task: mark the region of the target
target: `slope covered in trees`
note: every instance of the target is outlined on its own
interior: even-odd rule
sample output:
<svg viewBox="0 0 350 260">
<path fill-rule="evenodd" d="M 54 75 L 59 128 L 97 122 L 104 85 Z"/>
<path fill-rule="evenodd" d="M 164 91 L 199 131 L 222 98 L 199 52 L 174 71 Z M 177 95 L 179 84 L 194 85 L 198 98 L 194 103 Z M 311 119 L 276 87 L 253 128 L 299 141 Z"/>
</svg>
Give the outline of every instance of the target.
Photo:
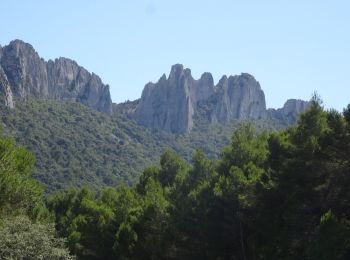
<svg viewBox="0 0 350 260">
<path fill-rule="evenodd" d="M 348 259 L 350 255 L 350 188 L 350 105 L 342 114 L 335 111 L 325 111 L 315 99 L 312 105 L 300 118 L 297 125 L 276 133 L 259 133 L 249 124 L 242 126 L 234 132 L 230 142 L 218 160 L 208 159 L 203 152 L 196 151 L 190 164 L 171 151 L 167 151 L 161 156 L 159 166 L 145 168 L 136 186 L 132 187 L 120 186 L 116 188 L 108 188 L 96 193 L 86 188 L 71 190 L 54 194 L 47 201 L 47 207 L 54 214 L 57 229 L 60 235 L 67 238 L 69 248 L 81 259 Z"/>
<path fill-rule="evenodd" d="M 6 133 L 15 137 L 16 142 L 28 148 L 36 157 L 36 162 L 34 172 L 34 177 L 44 183 L 47 191 L 54 191 L 72 186 L 77 187 L 88 185 L 94 189 L 98 189 L 104 186 L 114 186 L 119 183 L 124 182 L 131 185 L 136 182 L 143 168 L 149 165 L 157 163 L 159 157 L 166 148 L 170 147 L 184 158 L 189 161 L 194 150 L 198 148 L 203 150 L 210 158 L 217 158 L 222 148 L 229 143 L 229 139 L 232 132 L 239 125 L 239 121 L 232 121 L 226 124 L 211 125 L 206 122 L 204 115 L 197 115 L 196 125 L 191 133 L 186 135 L 178 135 L 158 130 L 150 130 L 139 125 L 122 113 L 117 113 L 111 117 L 75 102 L 68 102 L 40 99 L 30 99 L 26 101 L 17 102 L 16 109 L 1 107 L 0 116 Z M 258 129 L 271 130 L 279 129 L 284 126 L 276 121 L 268 120 L 254 120 L 254 124 Z"/>
<path fill-rule="evenodd" d="M 43 187 L 30 176 L 34 165 L 34 159 L 33 155 L 23 148 L 15 146 L 13 139 L 0 136 L 0 259 L 74 259 L 65 247 L 65 240 L 56 236 L 56 232 L 50 215 L 43 202 Z"/>
<path fill-rule="evenodd" d="M 225 148 L 218 159 L 210 159 L 201 151 L 195 152 L 190 163 L 169 149 L 161 155 L 159 165 L 145 168 L 136 185 L 131 187 L 123 185 L 103 189 L 97 192 L 87 188 L 75 188 L 44 196 L 43 187 L 30 176 L 34 166 L 34 157 L 26 149 L 16 146 L 11 138 L 0 136 L 0 259 L 73 259 L 75 254 L 78 259 L 280 259 L 350 259 L 350 193 L 348 188 L 350 183 L 350 105 L 341 113 L 334 111 L 325 111 L 315 99 L 312 105 L 300 118 L 297 124 L 279 132 L 257 132 L 251 124 L 244 124 L 233 133 L 230 144 Z"/>
</svg>

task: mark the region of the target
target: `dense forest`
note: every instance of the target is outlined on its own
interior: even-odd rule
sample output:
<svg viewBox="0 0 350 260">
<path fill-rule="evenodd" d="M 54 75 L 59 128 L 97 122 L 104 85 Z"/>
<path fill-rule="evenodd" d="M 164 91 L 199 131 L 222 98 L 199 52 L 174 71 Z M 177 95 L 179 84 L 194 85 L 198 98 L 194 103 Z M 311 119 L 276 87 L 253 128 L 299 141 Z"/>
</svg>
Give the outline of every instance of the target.
<svg viewBox="0 0 350 260">
<path fill-rule="evenodd" d="M 2 136 L 0 140 L 0 259 L 231 259 L 350 259 L 350 105 L 341 113 L 334 111 L 326 111 L 315 97 L 308 110 L 300 116 L 297 124 L 277 132 L 259 132 L 250 124 L 243 124 L 234 131 L 230 143 L 217 159 L 208 158 L 200 149 L 194 153 L 190 162 L 183 159 L 173 151 L 167 150 L 161 155 L 159 164 L 144 169 L 137 183 L 131 186 L 121 184 L 113 188 L 105 188 L 97 191 L 88 187 L 68 189 L 47 195 L 41 185 L 31 177 L 34 165 L 34 158 L 26 149 L 16 146 L 11 138 Z"/>
<path fill-rule="evenodd" d="M 16 109 L 10 109 L 0 104 L 0 120 L 3 124 L 5 133 L 15 138 L 17 144 L 22 145 L 35 155 L 36 159 L 33 175 L 36 179 L 45 184 L 45 191 L 50 192 L 71 187 L 80 187 L 87 185 L 97 191 L 106 186 L 114 186 L 122 182 L 131 185 L 136 183 L 143 169 L 157 161 L 163 151 L 169 147 L 189 162 L 193 153 L 196 149 L 200 149 L 211 158 L 218 158 L 221 149 L 228 144 L 233 130 L 239 126 L 239 120 L 234 120 L 226 124 L 209 124 L 205 119 L 205 114 L 198 114 L 195 119 L 196 125 L 191 133 L 183 135 L 143 127 L 127 117 L 125 111 L 117 111 L 112 117 L 75 102 L 66 102 L 40 98 L 30 98 L 16 103 Z M 287 126 L 277 120 L 269 119 L 251 120 L 257 130 L 276 130 Z"/>
</svg>

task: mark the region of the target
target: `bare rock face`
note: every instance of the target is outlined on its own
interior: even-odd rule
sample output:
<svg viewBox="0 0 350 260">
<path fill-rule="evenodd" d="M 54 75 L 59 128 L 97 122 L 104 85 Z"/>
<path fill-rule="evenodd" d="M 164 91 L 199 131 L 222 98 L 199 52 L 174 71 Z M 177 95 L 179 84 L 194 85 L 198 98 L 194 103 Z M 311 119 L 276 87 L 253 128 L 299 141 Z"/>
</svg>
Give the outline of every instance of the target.
<svg viewBox="0 0 350 260">
<path fill-rule="evenodd" d="M 285 102 L 285 103 L 283 107 L 278 109 L 268 109 L 267 113 L 269 117 L 278 119 L 279 120 L 286 122 L 287 124 L 291 124 L 295 122 L 297 119 L 299 114 L 303 112 L 309 107 L 311 103 L 309 101 L 305 101 L 297 99 L 290 99 Z"/>
<path fill-rule="evenodd" d="M 1 66 L 0 64 L 0 88 L 1 102 L 4 102 L 5 105 L 11 108 L 14 108 L 13 94 L 12 93 L 11 88 L 6 75 Z"/>
<path fill-rule="evenodd" d="M 104 112 L 108 114 L 112 114 L 112 102 L 110 96 L 108 85 L 104 85 L 99 77 L 95 73 L 90 74 L 87 70 L 79 66 L 75 61 L 65 58 L 60 58 L 53 61 L 49 60 L 47 64 L 47 71 L 49 79 L 48 89 L 49 97 L 55 99 L 76 101 L 88 106 L 99 111 Z"/>
<path fill-rule="evenodd" d="M 227 122 L 233 119 L 246 119 L 251 118 L 255 119 L 264 117 L 266 110 L 265 98 L 264 93 L 261 89 L 259 82 L 256 81 L 254 77 L 246 73 L 243 73 L 238 76 L 228 76 L 230 77 L 223 76 L 216 87 L 216 94 L 215 101 L 216 99 L 215 109 L 212 114 L 211 118 L 213 122 Z"/>
<path fill-rule="evenodd" d="M 214 87 L 212 75 L 208 73 L 203 74 L 199 80 L 193 80 L 190 69 L 184 69 L 182 65 L 178 64 L 172 66 L 168 79 L 164 74 L 157 83 L 148 83 L 144 88 L 141 99 L 132 116 L 142 125 L 149 127 L 176 133 L 182 133 L 190 131 L 193 126 L 193 116 L 198 102 L 206 99 L 214 93 Z"/>
<path fill-rule="evenodd" d="M 1 48 L 0 57 L 0 63 L 5 74 L 14 97 L 19 99 L 24 99 L 28 97 L 45 97 L 54 99 L 76 101 L 102 112 L 112 114 L 112 104 L 108 85 L 104 85 L 98 76 L 90 73 L 74 61 L 64 58 L 59 58 L 54 61 L 50 60 L 47 62 L 41 58 L 31 45 L 19 40 L 15 40 L 5 47 Z M 5 85 L 1 83 L 0 87 L 5 90 Z"/>
<path fill-rule="evenodd" d="M 0 102 L 2 102 L 7 106 L 11 108 L 15 107 L 14 106 L 13 95 L 6 75 L 0 63 Z M 2 56 L 3 50 L 1 44 L 0 46 L 0 61 Z"/>
<path fill-rule="evenodd" d="M 164 74 L 157 83 L 148 83 L 144 89 L 139 103 L 135 111 L 132 116 L 139 123 L 150 128 L 154 128 L 177 133 L 185 133 L 190 131 L 194 124 L 194 114 L 200 109 L 206 106 L 212 122 L 227 122 L 233 119 L 237 119 L 258 118 L 266 115 L 266 107 L 264 94 L 260 87 L 259 83 L 250 74 L 242 74 L 238 76 L 223 77 L 219 82 L 217 86 L 214 85 L 213 78 L 210 73 L 204 73 L 199 80 L 192 79 L 190 69 L 184 69 L 182 65 L 179 64 L 172 66 L 168 79 Z"/>
<path fill-rule="evenodd" d="M 6 74 L 14 95 L 23 98 L 30 96 L 48 96 L 47 88 L 48 82 L 46 70 L 46 65 L 44 60 L 42 60 L 32 47 L 32 46 L 16 39 L 8 45 L 4 47 L 1 59 L 1 64 Z"/>
<path fill-rule="evenodd" d="M 266 118 L 273 118 L 287 124 L 295 123 L 298 115 L 308 107 L 309 102 L 298 100 L 288 100 L 282 109 L 266 109 L 265 95 L 261 88 L 259 83 L 252 75 L 245 73 L 235 76 L 223 76 L 215 87 L 211 73 L 204 73 L 199 80 L 192 79 L 190 69 L 184 69 L 182 65 L 177 64 L 172 66 L 168 79 L 164 74 L 157 83 L 149 83 L 145 86 L 141 98 L 129 114 L 140 124 L 150 128 L 163 130 L 176 133 L 188 133 L 193 127 L 196 114 L 204 115 L 211 123 L 224 123 L 236 119 L 240 120 Z"/>
</svg>

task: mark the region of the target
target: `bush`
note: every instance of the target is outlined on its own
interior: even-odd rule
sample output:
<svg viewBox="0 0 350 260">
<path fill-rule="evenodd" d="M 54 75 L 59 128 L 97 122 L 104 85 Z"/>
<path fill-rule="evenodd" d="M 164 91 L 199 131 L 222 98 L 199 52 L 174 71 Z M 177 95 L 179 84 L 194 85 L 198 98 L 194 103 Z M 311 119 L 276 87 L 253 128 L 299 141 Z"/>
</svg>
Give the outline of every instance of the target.
<svg viewBox="0 0 350 260">
<path fill-rule="evenodd" d="M 47 259 L 52 260 L 57 259 L 61 260 L 68 259 L 75 259 L 64 246 L 64 240 L 60 238 L 56 238 L 54 235 L 55 232 L 53 224 L 48 224 L 34 223 L 27 217 L 23 216 L 19 216 L 12 219 L 7 219 L 3 221 L 0 230 L 0 258 L 5 260 L 10 259 Z"/>
</svg>

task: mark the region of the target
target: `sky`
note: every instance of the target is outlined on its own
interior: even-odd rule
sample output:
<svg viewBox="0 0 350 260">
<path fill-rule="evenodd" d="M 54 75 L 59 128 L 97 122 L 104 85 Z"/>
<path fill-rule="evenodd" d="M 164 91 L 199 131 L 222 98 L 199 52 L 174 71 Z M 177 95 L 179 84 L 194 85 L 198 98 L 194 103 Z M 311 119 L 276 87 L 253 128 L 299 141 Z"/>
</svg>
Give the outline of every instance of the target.
<svg viewBox="0 0 350 260">
<path fill-rule="evenodd" d="M 0 45 L 5 46 L 13 39 L 20 39 L 31 44 L 45 60 L 61 57 L 71 58 L 89 71 L 98 74 L 105 84 L 109 84 L 113 102 L 118 103 L 139 98 L 146 83 L 157 81 L 163 73 L 169 74 L 171 64 L 180 63 L 191 70 L 194 78 L 199 78 L 202 73 L 211 72 L 216 84 L 222 75 L 236 75 L 244 72 L 252 74 L 259 82 L 265 93 L 267 107 L 277 108 L 282 106 L 288 98 L 309 99 L 316 90 L 327 108 L 334 108 L 340 111 L 350 103 L 350 1 L 346 0 L 240 0 L 171 0 L 62 0 L 58 1 L 36 0 L 1 0 L 1 12 Z"/>
</svg>

